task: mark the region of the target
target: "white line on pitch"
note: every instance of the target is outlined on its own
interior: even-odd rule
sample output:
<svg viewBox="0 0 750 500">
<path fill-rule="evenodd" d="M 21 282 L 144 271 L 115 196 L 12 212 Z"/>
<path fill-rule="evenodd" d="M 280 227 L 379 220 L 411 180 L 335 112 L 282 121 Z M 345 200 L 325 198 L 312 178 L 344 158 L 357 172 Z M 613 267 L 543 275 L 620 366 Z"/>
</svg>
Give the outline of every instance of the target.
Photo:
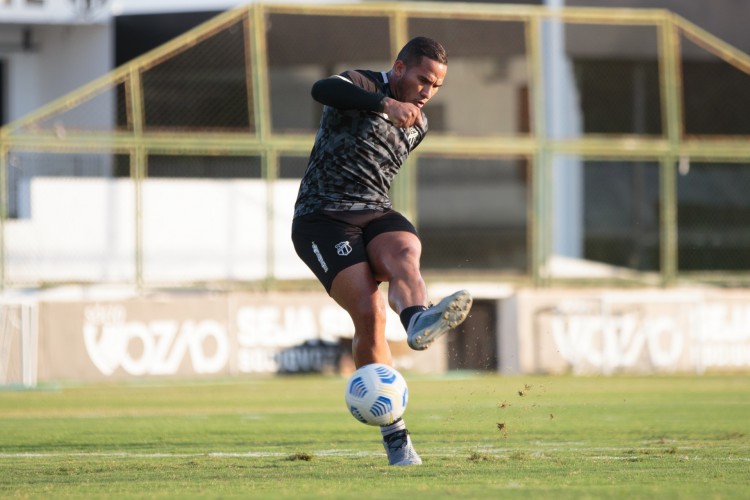
<svg viewBox="0 0 750 500">
<path fill-rule="evenodd" d="M 118 452 L 72 452 L 68 453 L 54 452 L 40 452 L 0 453 L 0 459 L 21 458 L 68 458 L 72 457 L 87 458 L 141 458 L 145 459 L 213 457 L 218 458 L 271 458 L 288 457 L 293 452 L 254 452 L 218 452 L 196 453 L 140 453 Z M 317 450 L 310 454 L 314 456 L 347 457 L 366 457 L 383 456 L 384 452 L 373 452 L 346 450 L 332 450 Z M 601 460 L 633 460 L 642 455 L 619 455 L 615 456 L 603 455 L 581 456 L 578 459 Z M 750 457 L 719 457 L 709 459 L 712 460 L 731 462 L 750 462 Z M 537 451 L 525 450 L 512 450 L 512 452 L 529 452 L 533 458 L 543 459 L 554 457 L 554 453 L 549 455 Z M 456 450 L 452 452 L 422 453 L 423 456 L 442 457 L 456 457 Z M 478 450 L 484 453 L 494 455 L 500 458 L 511 453 L 511 449 L 502 452 L 483 450 Z M 702 456 L 680 454 L 677 458 L 692 460 L 705 460 Z M 461 450 L 468 453 L 472 450 Z"/>
</svg>

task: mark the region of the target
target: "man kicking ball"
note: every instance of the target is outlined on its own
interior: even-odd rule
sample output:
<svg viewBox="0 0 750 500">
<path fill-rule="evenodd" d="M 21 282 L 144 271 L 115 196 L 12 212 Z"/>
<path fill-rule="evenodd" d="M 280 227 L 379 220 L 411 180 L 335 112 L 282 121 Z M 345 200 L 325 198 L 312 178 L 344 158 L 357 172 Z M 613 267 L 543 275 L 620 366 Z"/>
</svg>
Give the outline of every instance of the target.
<svg viewBox="0 0 750 500">
<path fill-rule="evenodd" d="M 388 303 L 399 315 L 406 331 L 408 344 L 412 349 L 423 350 L 448 331 L 462 323 L 469 312 L 473 300 L 467 291 L 461 290 L 443 299 L 436 306 L 428 306 L 426 287 L 420 271 L 421 243 L 415 228 L 405 217 L 393 209 L 389 195 L 391 183 L 411 151 L 423 140 L 428 128 L 427 118 L 421 110 L 443 84 L 447 71 L 447 55 L 440 43 L 425 37 L 416 37 L 403 47 L 389 71 L 351 70 L 316 82 L 311 89 L 313 98 L 324 105 L 321 122 L 296 201 L 291 237 L 297 253 L 322 283 L 331 297 L 349 313 L 354 324 L 353 357 L 357 368 L 372 363 L 392 364 L 391 352 L 385 338 L 386 307 L 378 288 L 380 282 L 389 282 Z M 390 465 L 421 465 L 403 420 L 381 428 Z"/>
</svg>

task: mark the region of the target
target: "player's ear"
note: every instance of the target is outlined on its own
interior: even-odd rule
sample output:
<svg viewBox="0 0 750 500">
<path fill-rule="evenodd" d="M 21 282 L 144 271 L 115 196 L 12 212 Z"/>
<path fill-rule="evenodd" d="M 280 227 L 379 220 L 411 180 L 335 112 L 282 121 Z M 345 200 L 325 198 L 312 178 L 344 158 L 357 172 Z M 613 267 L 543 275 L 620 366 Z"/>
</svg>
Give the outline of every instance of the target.
<svg viewBox="0 0 750 500">
<path fill-rule="evenodd" d="M 404 73 L 406 68 L 406 65 L 402 60 L 398 59 L 394 62 L 393 69 L 393 74 L 398 77 L 400 78 Z"/>
</svg>

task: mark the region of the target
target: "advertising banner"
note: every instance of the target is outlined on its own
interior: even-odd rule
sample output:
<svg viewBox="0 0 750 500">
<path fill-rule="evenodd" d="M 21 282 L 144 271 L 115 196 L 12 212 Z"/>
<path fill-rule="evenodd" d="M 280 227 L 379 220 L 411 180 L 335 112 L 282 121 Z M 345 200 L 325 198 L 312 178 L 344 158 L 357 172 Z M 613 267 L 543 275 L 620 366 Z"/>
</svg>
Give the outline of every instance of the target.
<svg viewBox="0 0 750 500">
<path fill-rule="evenodd" d="M 518 292 L 512 300 L 516 320 L 510 331 L 502 332 L 513 340 L 502 345 L 511 346 L 516 342 L 515 366 L 506 365 L 506 371 L 525 373 L 571 373 L 582 374 L 703 372 L 709 370 L 747 370 L 750 366 L 750 293 L 743 291 L 701 290 L 637 290 L 615 291 L 589 290 L 525 290 Z M 511 360 L 506 351 L 502 359 Z"/>
<path fill-rule="evenodd" d="M 331 372 L 351 369 L 351 339 L 355 330 L 348 314 L 324 293 L 177 293 L 102 301 L 39 301 L 38 381 L 73 380 L 119 380 L 143 377 L 191 377 L 213 375 Z M 441 371 L 445 368 L 444 347 L 438 346 L 428 354 L 420 353 L 419 360 L 413 359 L 414 351 L 405 348 L 405 335 L 397 315 L 390 310 L 386 330 L 397 367 L 422 371 Z"/>
</svg>

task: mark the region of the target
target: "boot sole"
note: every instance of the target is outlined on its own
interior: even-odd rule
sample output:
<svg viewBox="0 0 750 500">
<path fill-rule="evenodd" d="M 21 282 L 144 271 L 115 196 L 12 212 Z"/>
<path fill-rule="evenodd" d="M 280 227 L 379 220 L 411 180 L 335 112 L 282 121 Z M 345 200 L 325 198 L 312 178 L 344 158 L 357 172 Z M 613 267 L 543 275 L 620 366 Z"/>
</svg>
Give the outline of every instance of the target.
<svg viewBox="0 0 750 500">
<path fill-rule="evenodd" d="M 443 307 L 443 313 L 440 319 L 432 326 L 420 332 L 419 335 L 409 336 L 407 340 L 409 346 L 415 350 L 423 350 L 428 348 L 432 343 L 450 330 L 460 325 L 468 316 L 472 303 L 472 298 L 469 292 L 464 289 L 447 297 L 440 302 L 437 307 Z M 447 301 L 447 304 L 442 304 Z"/>
</svg>

